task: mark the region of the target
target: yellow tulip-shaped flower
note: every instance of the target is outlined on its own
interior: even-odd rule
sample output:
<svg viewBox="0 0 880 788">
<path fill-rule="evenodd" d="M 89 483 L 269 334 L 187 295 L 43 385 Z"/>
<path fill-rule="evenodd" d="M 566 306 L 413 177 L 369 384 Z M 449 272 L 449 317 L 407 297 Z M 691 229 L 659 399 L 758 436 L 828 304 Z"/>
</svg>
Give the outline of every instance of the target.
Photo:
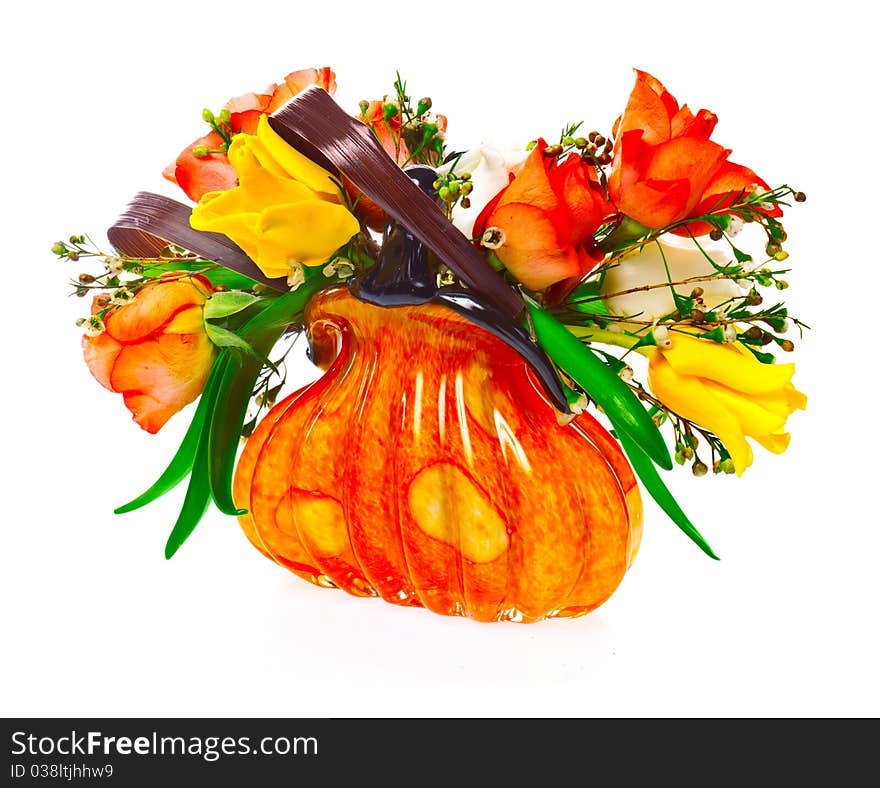
<svg viewBox="0 0 880 788">
<path fill-rule="evenodd" d="M 239 185 L 231 189 L 206 193 L 193 211 L 190 222 L 195 229 L 222 233 L 238 244 L 268 278 L 288 276 L 300 265 L 313 266 L 322 265 L 359 230 L 359 223 L 343 203 L 341 191 L 329 173 L 291 147 L 271 129 L 265 115 L 259 121 L 256 135 L 237 134 L 229 147 L 228 157 L 237 172 Z"/>
<path fill-rule="evenodd" d="M 650 348 L 649 353 L 649 385 L 655 396 L 677 414 L 713 432 L 730 452 L 737 474 L 741 475 L 753 460 L 752 448 L 744 438 L 750 437 L 773 453 L 783 453 L 789 444 L 790 435 L 784 431 L 786 419 L 796 409 L 806 408 L 806 397 L 790 383 L 795 364 L 763 364 L 738 343 L 722 344 L 682 334 L 670 335 L 671 346 L 664 349 Z"/>
</svg>

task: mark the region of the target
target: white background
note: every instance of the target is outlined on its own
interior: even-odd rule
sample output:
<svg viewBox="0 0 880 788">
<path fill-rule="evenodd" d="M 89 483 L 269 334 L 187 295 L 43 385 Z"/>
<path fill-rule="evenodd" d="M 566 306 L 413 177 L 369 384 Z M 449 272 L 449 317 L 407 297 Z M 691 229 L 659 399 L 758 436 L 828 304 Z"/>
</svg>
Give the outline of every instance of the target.
<svg viewBox="0 0 880 788">
<path fill-rule="evenodd" d="M 769 3 L 756 6 L 679 3 L 616 4 L 394 3 L 162 3 L 16 4 L 6 11 L 0 51 L 2 81 L 3 372 L 2 647 L 0 659 L 0 714 L 46 716 L 876 716 L 880 708 L 879 684 L 876 345 L 877 252 L 876 45 L 859 3 Z M 116 518 L 111 509 L 136 494 L 166 465 L 189 418 L 181 414 L 154 438 L 137 429 L 118 398 L 92 380 L 81 359 L 76 321 L 87 305 L 68 296 L 67 279 L 82 267 L 57 262 L 48 251 L 53 241 L 78 231 L 101 235 L 136 189 L 179 195 L 159 172 L 202 128 L 200 110 L 314 64 L 337 69 L 340 101 L 353 112 L 360 98 L 381 97 L 400 68 L 416 97 L 427 93 L 447 116 L 452 147 L 553 136 L 572 118 L 606 130 L 625 103 L 636 66 L 653 72 L 680 100 L 720 115 L 715 137 L 772 184 L 787 182 L 808 193 L 809 202 L 788 211 L 791 308 L 815 328 L 796 349 L 797 385 L 810 396 L 808 410 L 791 417 L 792 448 L 780 458 L 761 451 L 745 476 L 697 480 L 681 470 L 667 480 L 723 561 L 706 558 L 648 501 L 644 544 L 635 564 L 610 602 L 583 619 L 517 626 L 477 624 L 311 587 L 267 561 L 249 546 L 234 520 L 212 512 L 172 562 L 161 555 L 183 490 L 139 512 Z"/>
</svg>

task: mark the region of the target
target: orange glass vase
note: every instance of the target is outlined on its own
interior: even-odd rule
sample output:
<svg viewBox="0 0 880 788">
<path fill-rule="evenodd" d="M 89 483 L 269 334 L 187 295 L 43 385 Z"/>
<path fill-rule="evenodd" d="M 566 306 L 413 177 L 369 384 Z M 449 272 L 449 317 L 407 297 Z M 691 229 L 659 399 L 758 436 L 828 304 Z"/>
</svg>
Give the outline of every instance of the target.
<svg viewBox="0 0 880 788">
<path fill-rule="evenodd" d="M 612 595 L 636 553 L 641 535 L 642 507 L 634 475 L 616 441 L 587 413 L 563 424 L 522 357 L 501 340 L 445 306 L 434 304 L 385 308 L 358 300 L 344 288 L 333 288 L 313 297 L 305 317 L 314 360 L 326 374 L 273 406 L 248 441 L 237 467 L 234 488 L 235 502 L 249 512 L 239 518 L 246 535 L 261 552 L 308 581 L 361 596 L 378 596 L 397 605 L 422 606 L 439 614 L 469 616 L 482 621 L 507 620 L 530 622 L 549 617 L 583 615 Z"/>
</svg>

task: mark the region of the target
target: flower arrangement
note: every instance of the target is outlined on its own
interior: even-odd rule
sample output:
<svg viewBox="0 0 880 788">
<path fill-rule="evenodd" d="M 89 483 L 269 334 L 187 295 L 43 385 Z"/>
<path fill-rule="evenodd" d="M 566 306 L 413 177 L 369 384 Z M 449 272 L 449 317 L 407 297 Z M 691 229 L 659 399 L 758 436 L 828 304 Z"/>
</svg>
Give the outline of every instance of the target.
<svg viewBox="0 0 880 788">
<path fill-rule="evenodd" d="M 56 257 L 74 262 L 91 257 L 101 268 L 73 279 L 76 296 L 91 296 L 91 314 L 81 319 L 84 358 L 93 377 L 122 398 L 138 426 L 154 434 L 177 412 L 196 402 L 181 446 L 155 484 L 116 512 L 137 509 L 186 481 L 186 495 L 165 549 L 170 559 L 213 503 L 238 521 L 256 549 L 310 582 L 450 615 L 521 621 L 586 614 L 612 595 L 639 548 L 644 490 L 708 556 L 716 555 L 663 483 L 658 468 L 742 475 L 753 462 L 752 440 L 777 455 L 788 447 L 787 417 L 807 401 L 792 383 L 794 365 L 776 359 L 794 348 L 785 330 L 806 328 L 774 295 L 788 288 L 783 210 L 806 196 L 786 185 L 772 188 L 712 138 L 717 119 L 709 110 L 692 111 L 642 70 L 620 116 L 604 133 L 569 124 L 555 140 L 537 136 L 516 150 L 450 148 L 445 117 L 435 113 L 429 97 L 414 101 L 399 74 L 390 93 L 347 113 L 333 100 L 335 73 L 324 68 L 295 71 L 263 92 L 233 98 L 219 113 L 203 110 L 208 132 L 184 148 L 163 174 L 185 192 L 189 205 L 142 191 L 108 231 L 109 252 L 81 234 L 52 246 Z M 301 332 L 322 378 L 286 394 L 285 358 Z M 645 380 L 632 361 L 644 357 Z"/>
</svg>

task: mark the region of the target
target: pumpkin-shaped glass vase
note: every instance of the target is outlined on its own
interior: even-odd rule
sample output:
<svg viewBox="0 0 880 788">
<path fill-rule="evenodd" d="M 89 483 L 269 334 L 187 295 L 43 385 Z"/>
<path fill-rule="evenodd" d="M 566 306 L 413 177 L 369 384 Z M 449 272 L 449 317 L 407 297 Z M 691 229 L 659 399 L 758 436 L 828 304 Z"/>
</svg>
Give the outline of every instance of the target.
<svg viewBox="0 0 880 788">
<path fill-rule="evenodd" d="M 363 302 L 341 287 L 323 291 L 310 301 L 305 320 L 314 362 L 326 371 L 323 376 L 275 405 L 250 437 L 239 460 L 234 485 L 235 502 L 248 512 L 239 519 L 249 540 L 266 555 L 308 581 L 361 596 L 378 596 L 396 605 L 421 606 L 440 614 L 467 616 L 483 621 L 509 620 L 529 622 L 548 617 L 583 615 L 604 602 L 616 589 L 639 547 L 643 509 L 634 475 L 617 443 L 590 414 L 562 419 L 522 357 L 506 343 L 443 304 L 385 307 Z"/>
</svg>

